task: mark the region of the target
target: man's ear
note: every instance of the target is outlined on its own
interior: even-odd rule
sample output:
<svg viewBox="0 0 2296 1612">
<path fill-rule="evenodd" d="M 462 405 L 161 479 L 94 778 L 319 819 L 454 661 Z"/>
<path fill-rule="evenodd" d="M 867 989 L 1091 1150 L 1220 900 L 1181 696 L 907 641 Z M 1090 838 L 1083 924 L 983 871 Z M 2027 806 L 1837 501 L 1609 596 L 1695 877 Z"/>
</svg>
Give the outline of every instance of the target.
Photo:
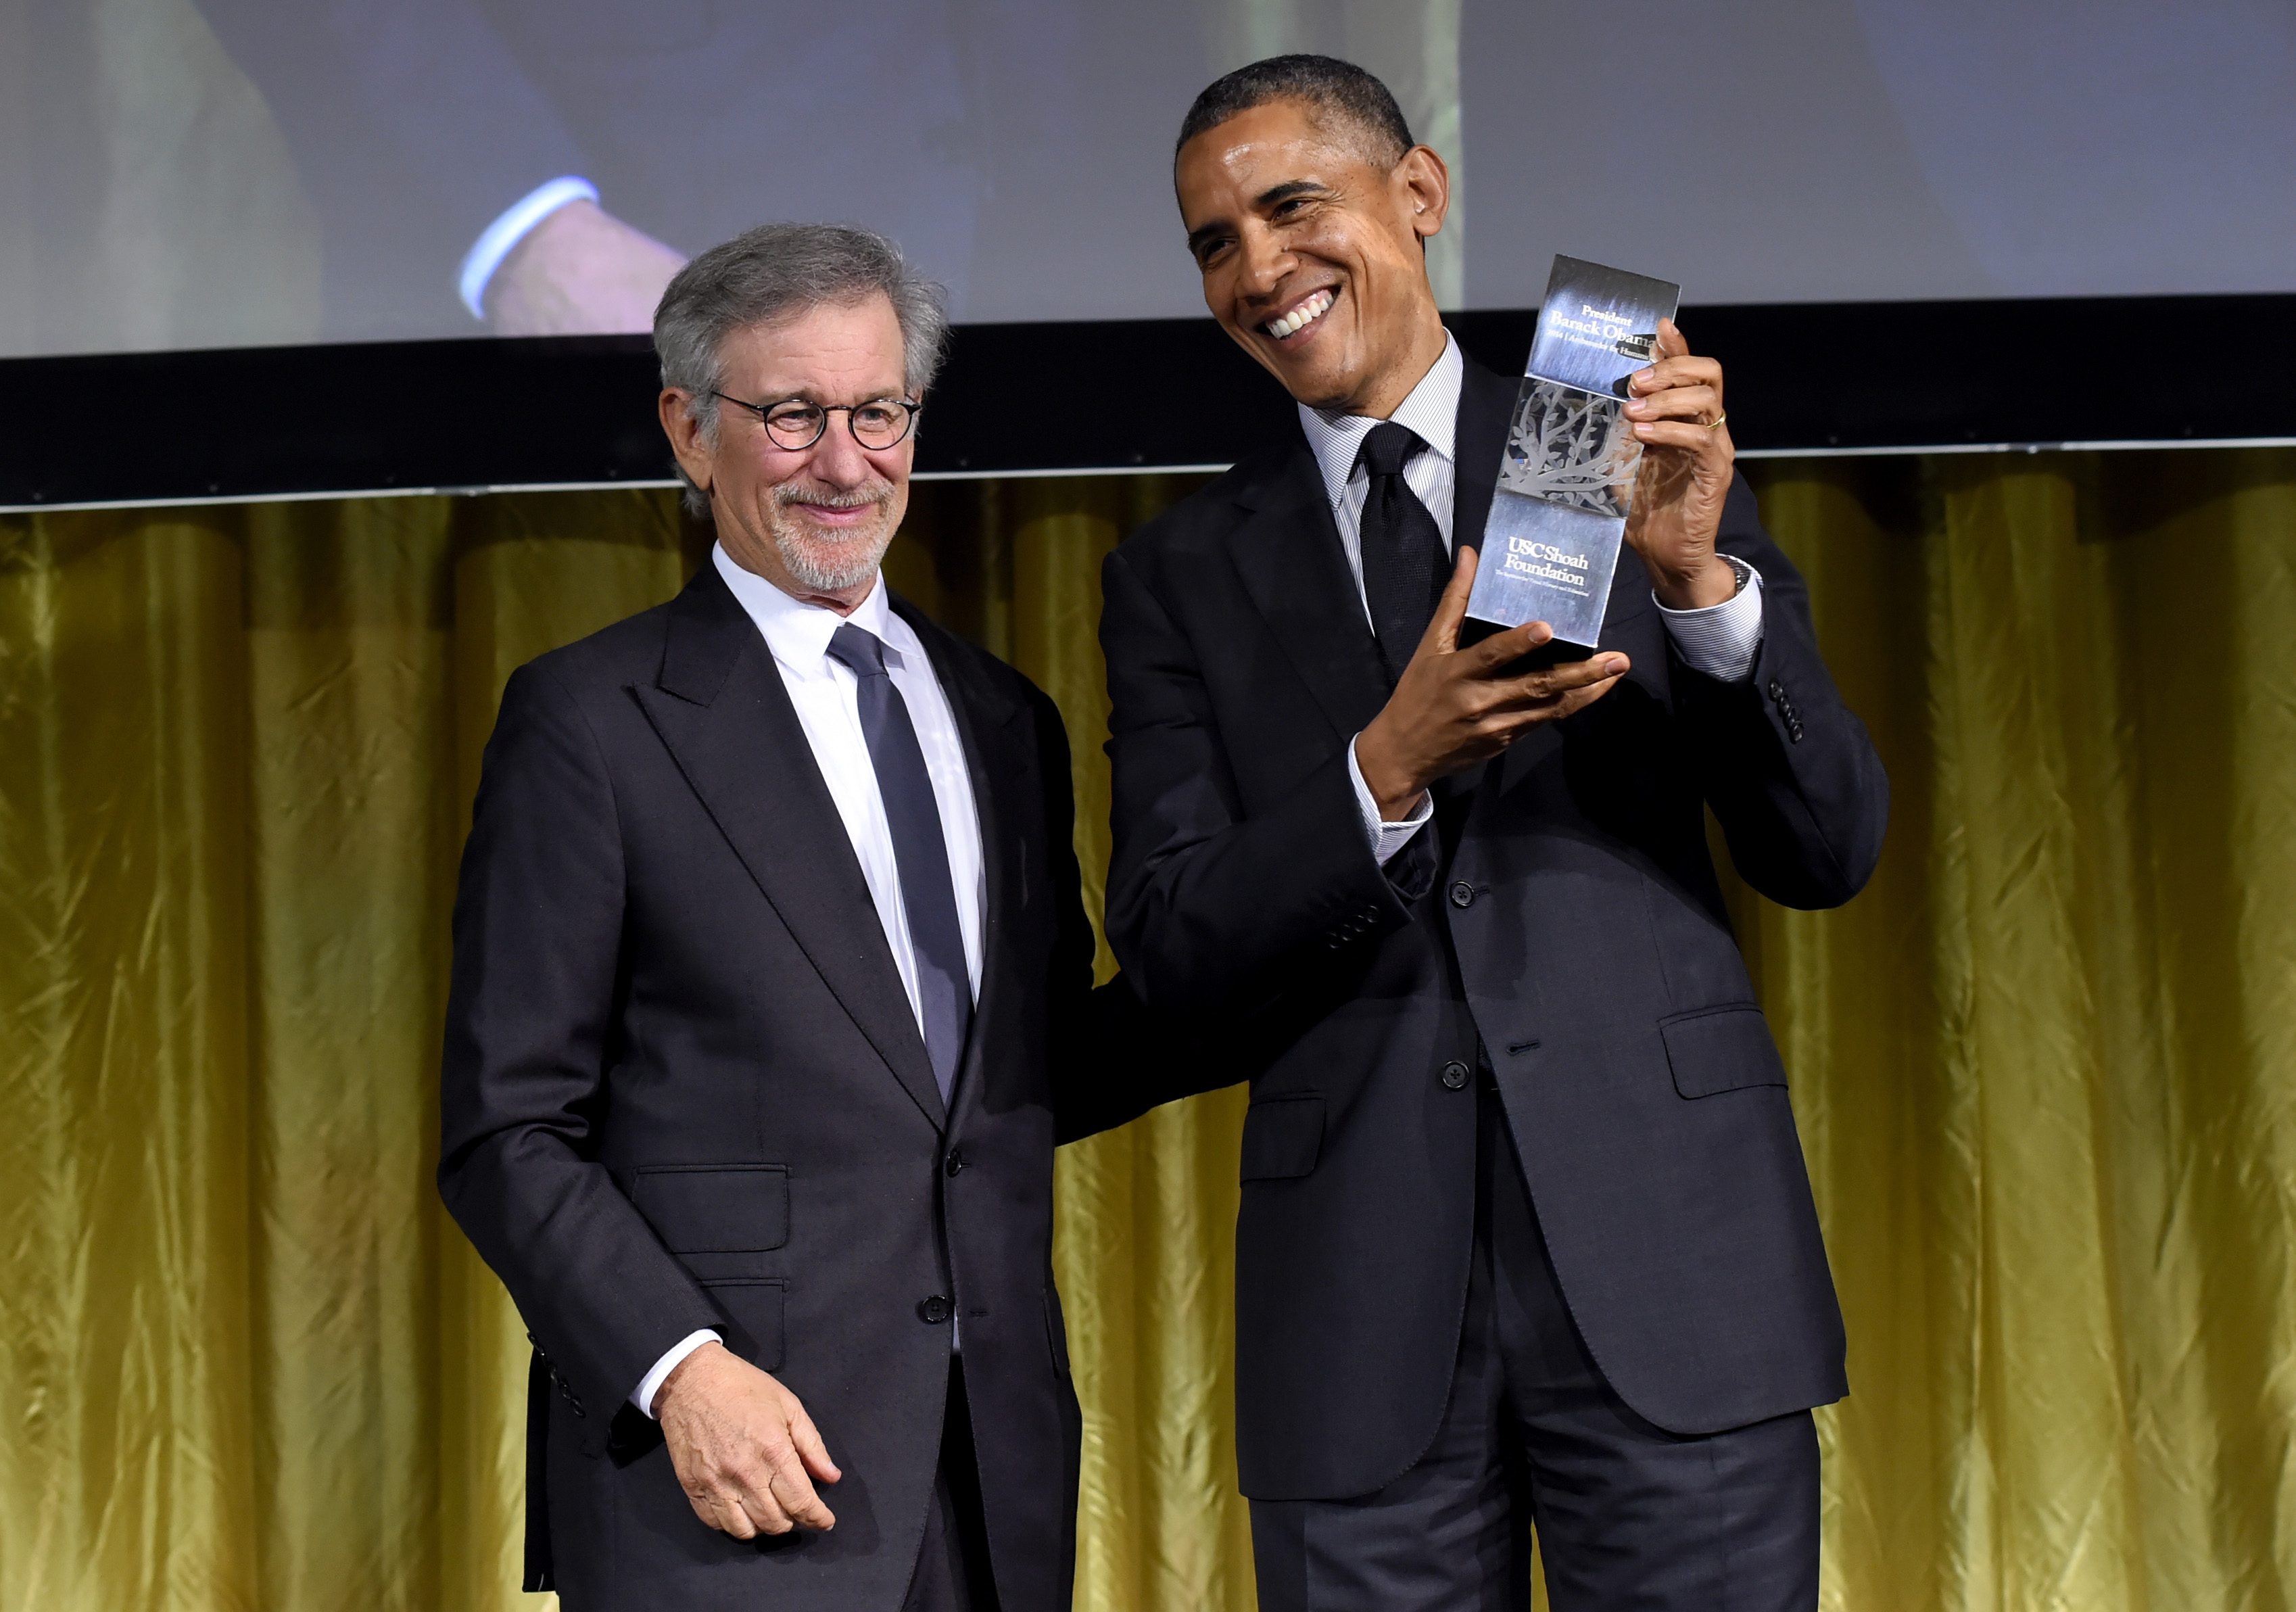
<svg viewBox="0 0 2296 1612">
<path fill-rule="evenodd" d="M 1411 226 L 1423 244 L 1426 239 L 1439 232 L 1447 215 L 1451 194 L 1447 168 L 1439 152 L 1423 144 L 1412 147 L 1397 164 L 1391 179 Z"/>
<path fill-rule="evenodd" d="M 704 493 L 710 491 L 714 473 L 713 455 L 701 437 L 700 423 L 693 413 L 691 394 L 680 388 L 665 388 L 658 398 L 658 415 L 677 463 L 693 485 Z"/>
</svg>

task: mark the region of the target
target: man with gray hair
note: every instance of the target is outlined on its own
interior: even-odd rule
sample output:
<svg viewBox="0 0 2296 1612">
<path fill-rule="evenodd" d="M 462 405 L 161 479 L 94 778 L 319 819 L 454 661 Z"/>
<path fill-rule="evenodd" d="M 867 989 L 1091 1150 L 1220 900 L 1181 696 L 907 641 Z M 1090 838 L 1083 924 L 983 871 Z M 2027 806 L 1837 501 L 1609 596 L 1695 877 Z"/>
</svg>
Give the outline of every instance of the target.
<svg viewBox="0 0 2296 1612">
<path fill-rule="evenodd" d="M 939 298 L 885 239 L 857 228 L 775 224 L 698 257 L 670 284 L 655 317 L 662 421 L 693 507 L 715 522 L 711 556 L 676 599 L 520 668 L 504 689 L 462 868 L 443 1074 L 441 1190 L 452 1213 L 513 1296 L 532 1334 L 527 1589 L 556 1588 L 567 1608 L 1054 1608 L 1069 1604 L 1080 1427 L 1049 1255 L 1055 1076 L 1107 1042 L 1087 1023 L 1123 991 L 1090 993 L 1094 939 L 1079 900 L 1067 745 L 1058 711 L 1028 680 L 889 594 L 878 568 L 905 510 L 917 419 L 947 335 Z M 1068 1105 L 1062 1138 L 1094 1125 Z"/>
</svg>

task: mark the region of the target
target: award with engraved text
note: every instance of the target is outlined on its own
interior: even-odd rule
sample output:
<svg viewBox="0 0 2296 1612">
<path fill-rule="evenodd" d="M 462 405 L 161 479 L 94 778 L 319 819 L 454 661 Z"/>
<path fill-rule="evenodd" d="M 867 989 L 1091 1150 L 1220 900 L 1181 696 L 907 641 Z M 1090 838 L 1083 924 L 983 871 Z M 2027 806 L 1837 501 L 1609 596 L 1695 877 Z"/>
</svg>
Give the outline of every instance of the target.
<svg viewBox="0 0 2296 1612">
<path fill-rule="evenodd" d="M 1592 649 L 1597 643 L 1643 452 L 1625 414 L 1628 378 L 1654 359 L 1657 324 L 1677 309 L 1678 286 L 1558 255 L 1554 263 L 1503 454 L 1467 612 L 1470 617 L 1505 628 L 1544 620 L 1561 642 Z"/>
</svg>

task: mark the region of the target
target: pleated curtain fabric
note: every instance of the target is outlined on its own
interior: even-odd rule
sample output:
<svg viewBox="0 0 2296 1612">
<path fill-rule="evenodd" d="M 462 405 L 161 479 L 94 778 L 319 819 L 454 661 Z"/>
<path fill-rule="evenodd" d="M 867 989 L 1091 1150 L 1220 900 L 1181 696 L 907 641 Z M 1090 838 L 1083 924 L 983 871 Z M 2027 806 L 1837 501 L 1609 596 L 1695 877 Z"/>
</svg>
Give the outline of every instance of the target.
<svg viewBox="0 0 2296 1612">
<path fill-rule="evenodd" d="M 666 491 L 0 516 L 0 1608 L 514 1608 L 547 1605 L 517 1592 L 525 1340 L 502 1291 L 439 1212 L 430 1181 L 448 899 L 481 745 L 504 679 L 519 662 L 673 593 L 703 551 Z M 2277 450 L 1770 463 L 1756 468 L 1767 522 L 1808 577 L 1826 653 L 1889 761 L 1897 798 L 1874 886 L 1840 913 L 1788 913 L 1734 890 L 1734 914 L 1787 1064 L 1849 1328 L 1852 1399 L 1825 1413 L 1825 1605 L 1841 1611 L 2276 1608 L 2296 1598 L 2296 454 Z M 1078 1605 L 1113 1612 L 1240 1612 L 1251 1605 L 1248 1528 L 1233 1485 L 1230 1294 L 1240 1090 L 1177 1105 L 1060 1154 L 1057 1259 L 1086 1421 Z M 922 486 L 890 564 L 897 587 L 1037 678 L 1069 720 L 1089 899 L 1107 863 L 1106 696 L 1095 641 L 1100 557 L 1194 479 L 1146 476 Z"/>
</svg>

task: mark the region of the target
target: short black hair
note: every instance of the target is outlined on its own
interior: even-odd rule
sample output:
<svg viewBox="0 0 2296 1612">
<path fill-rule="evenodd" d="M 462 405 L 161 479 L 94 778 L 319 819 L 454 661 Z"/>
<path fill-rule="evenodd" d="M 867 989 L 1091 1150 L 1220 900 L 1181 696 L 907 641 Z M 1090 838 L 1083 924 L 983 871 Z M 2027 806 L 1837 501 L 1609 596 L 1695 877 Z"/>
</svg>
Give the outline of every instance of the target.
<svg viewBox="0 0 2296 1612">
<path fill-rule="evenodd" d="M 1360 142 L 1365 160 L 1390 169 L 1416 143 L 1394 97 L 1381 79 L 1351 62 L 1323 55 L 1294 53 L 1264 59 L 1227 73 L 1200 92 L 1183 120 L 1174 156 L 1193 138 L 1245 111 L 1272 102 L 1288 100 L 1304 103 L 1318 121 L 1341 124 Z"/>
</svg>

